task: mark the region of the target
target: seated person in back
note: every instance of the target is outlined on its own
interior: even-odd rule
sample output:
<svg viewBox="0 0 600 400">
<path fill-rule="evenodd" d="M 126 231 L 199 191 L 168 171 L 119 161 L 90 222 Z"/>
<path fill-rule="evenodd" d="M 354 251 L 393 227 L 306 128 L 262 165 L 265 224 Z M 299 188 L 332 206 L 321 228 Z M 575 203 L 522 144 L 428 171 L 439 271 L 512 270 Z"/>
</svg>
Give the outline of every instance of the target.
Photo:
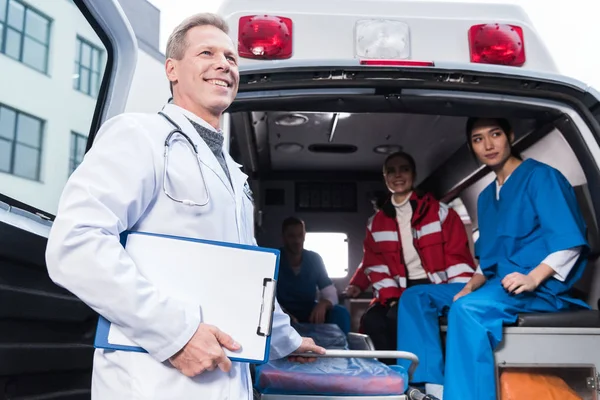
<svg viewBox="0 0 600 400">
<path fill-rule="evenodd" d="M 425 384 L 428 393 L 447 400 L 495 400 L 497 391 L 496 378 L 497 362 L 493 353 L 503 340 L 503 326 L 515 323 L 521 313 L 559 312 L 568 310 L 589 309 L 589 304 L 570 295 L 572 287 L 581 277 L 587 264 L 589 245 L 586 238 L 586 225 L 573 188 L 570 183 L 560 171 L 546 164 L 530 159 L 522 160 L 513 147 L 515 134 L 508 120 L 495 118 L 469 118 L 466 127 L 467 145 L 478 161 L 493 172 L 496 179 L 488 184 L 479 194 L 477 206 L 479 237 L 475 245 L 475 252 L 479 262 L 479 269 L 467 283 L 413 287 L 406 290 L 399 302 L 398 320 L 407 326 L 418 326 L 418 333 L 402 329 L 398 334 L 398 350 L 416 353 L 420 362 L 412 378 L 414 384 Z M 439 313 L 447 313 L 447 333 L 444 351 L 439 334 Z M 556 350 L 547 347 L 546 353 Z"/>
<path fill-rule="evenodd" d="M 350 317 L 348 311 L 343 307 L 338 305 L 338 296 L 337 291 L 327 273 L 321 256 L 315 252 L 304 249 L 305 231 L 305 225 L 303 221 L 294 217 L 289 217 L 282 223 L 282 234 L 284 246 L 281 250 L 281 256 L 277 289 L 277 299 L 284 311 L 289 315 L 293 322 L 308 323 L 336 323 L 346 335 L 350 329 Z M 320 298 L 317 302 L 317 288 L 319 292 Z"/>
<path fill-rule="evenodd" d="M 361 330 L 371 337 L 376 350 L 395 350 L 397 331 L 397 304 L 403 292 L 408 287 L 425 284 L 442 284 L 468 281 L 475 271 L 475 263 L 470 251 L 464 225 L 459 216 L 453 209 L 437 200 L 430 194 L 422 194 L 415 190 L 416 166 L 413 157 L 401 151 L 387 157 L 383 164 L 383 175 L 390 197 L 378 204 L 376 214 L 369 220 L 365 239 L 363 260 L 346 289 L 348 297 L 355 297 L 372 285 L 374 294 L 372 304 L 362 317 Z M 395 363 L 395 360 L 381 360 L 387 363 Z"/>
</svg>

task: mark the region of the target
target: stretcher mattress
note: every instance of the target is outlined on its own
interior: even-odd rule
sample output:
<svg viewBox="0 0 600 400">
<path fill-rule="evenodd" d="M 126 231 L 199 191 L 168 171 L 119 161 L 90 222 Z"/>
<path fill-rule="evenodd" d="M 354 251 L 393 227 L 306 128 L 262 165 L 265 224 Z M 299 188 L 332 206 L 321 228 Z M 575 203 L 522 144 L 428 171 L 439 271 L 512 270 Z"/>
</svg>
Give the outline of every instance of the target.
<svg viewBox="0 0 600 400">
<path fill-rule="evenodd" d="M 260 393 L 269 394 L 338 396 L 397 395 L 405 393 L 408 385 L 408 374 L 401 366 L 388 366 L 374 359 L 352 358 L 319 358 L 316 362 L 304 364 L 291 362 L 286 359 L 273 360 L 256 368 L 255 387 Z M 330 349 L 348 349 L 346 337 L 337 325 L 323 324 L 318 325 L 298 324 L 294 326 L 301 336 L 313 338 L 318 345 Z"/>
</svg>

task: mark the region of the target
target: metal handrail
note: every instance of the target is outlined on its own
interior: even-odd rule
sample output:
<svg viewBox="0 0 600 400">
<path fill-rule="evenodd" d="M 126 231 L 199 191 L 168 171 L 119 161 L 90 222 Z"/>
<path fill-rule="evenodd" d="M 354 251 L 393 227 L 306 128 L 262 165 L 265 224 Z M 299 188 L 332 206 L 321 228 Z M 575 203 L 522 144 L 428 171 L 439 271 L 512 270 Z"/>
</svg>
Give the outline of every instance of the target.
<svg viewBox="0 0 600 400">
<path fill-rule="evenodd" d="M 293 353 L 289 356 L 313 357 L 334 358 L 385 358 L 406 359 L 412 362 L 411 363 L 408 369 L 409 381 L 411 381 L 413 374 L 419 363 L 418 357 L 413 353 L 403 351 L 381 350 L 352 350 L 330 349 L 326 349 L 325 355 L 311 352 L 299 353 Z"/>
</svg>

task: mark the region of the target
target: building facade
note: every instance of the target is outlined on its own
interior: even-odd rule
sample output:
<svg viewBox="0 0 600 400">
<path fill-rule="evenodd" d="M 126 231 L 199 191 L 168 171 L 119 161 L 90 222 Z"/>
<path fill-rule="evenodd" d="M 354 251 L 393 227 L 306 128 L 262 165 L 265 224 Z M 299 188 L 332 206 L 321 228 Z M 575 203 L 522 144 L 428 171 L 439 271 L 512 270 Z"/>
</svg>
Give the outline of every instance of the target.
<svg viewBox="0 0 600 400">
<path fill-rule="evenodd" d="M 1 193 L 52 214 L 56 212 L 60 195 L 69 176 L 82 160 L 84 154 L 99 87 L 104 73 L 107 56 L 106 48 L 72 0 L 0 0 L 0 105 L 0 183 Z M 137 67 L 127 105 L 126 111 L 148 112 L 157 111 L 170 95 L 164 72 L 164 56 L 158 51 L 160 11 L 145 0 L 119 0 L 136 34 L 139 50 Z"/>
</svg>

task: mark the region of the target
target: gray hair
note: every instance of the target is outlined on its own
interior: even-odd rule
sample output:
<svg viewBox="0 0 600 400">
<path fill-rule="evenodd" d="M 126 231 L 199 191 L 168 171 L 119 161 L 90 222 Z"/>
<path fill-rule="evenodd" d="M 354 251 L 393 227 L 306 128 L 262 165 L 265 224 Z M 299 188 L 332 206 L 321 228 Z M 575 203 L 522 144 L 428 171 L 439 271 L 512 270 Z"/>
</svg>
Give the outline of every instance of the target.
<svg viewBox="0 0 600 400">
<path fill-rule="evenodd" d="M 178 25 L 171 34 L 168 39 L 166 49 L 166 57 L 181 60 L 187 48 L 186 35 L 188 31 L 196 27 L 208 25 L 213 26 L 223 31 L 224 33 L 229 34 L 229 28 L 227 22 L 221 17 L 212 13 L 200 13 L 187 18 Z"/>
</svg>

